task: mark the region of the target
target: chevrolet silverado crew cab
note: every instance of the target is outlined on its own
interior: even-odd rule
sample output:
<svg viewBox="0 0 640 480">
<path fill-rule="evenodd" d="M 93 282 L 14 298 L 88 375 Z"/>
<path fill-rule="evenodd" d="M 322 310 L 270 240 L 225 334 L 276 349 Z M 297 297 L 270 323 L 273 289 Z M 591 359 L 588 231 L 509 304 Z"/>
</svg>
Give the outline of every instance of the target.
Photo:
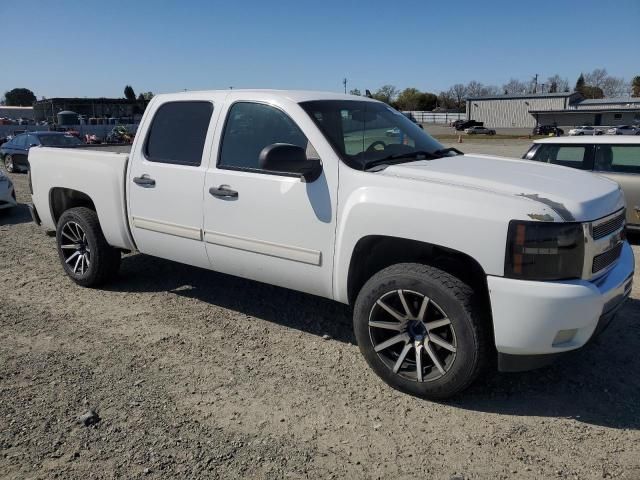
<svg viewBox="0 0 640 480">
<path fill-rule="evenodd" d="M 500 371 L 517 371 L 541 366 L 561 353 L 582 347 L 607 325 L 630 292 L 634 266 L 633 253 L 625 237 L 625 201 L 617 183 L 586 172 L 525 160 L 466 154 L 443 146 L 403 115 L 385 104 L 368 98 L 328 93 L 288 91 L 232 90 L 158 95 L 149 104 L 129 153 L 37 147 L 30 151 L 33 220 L 55 233 L 58 253 L 64 272 L 79 285 L 93 287 L 108 281 L 117 272 L 122 252 L 134 251 L 322 296 L 353 306 L 354 335 L 369 366 L 387 383 L 402 391 L 428 398 L 446 398 L 464 389 L 495 360 Z"/>
</svg>

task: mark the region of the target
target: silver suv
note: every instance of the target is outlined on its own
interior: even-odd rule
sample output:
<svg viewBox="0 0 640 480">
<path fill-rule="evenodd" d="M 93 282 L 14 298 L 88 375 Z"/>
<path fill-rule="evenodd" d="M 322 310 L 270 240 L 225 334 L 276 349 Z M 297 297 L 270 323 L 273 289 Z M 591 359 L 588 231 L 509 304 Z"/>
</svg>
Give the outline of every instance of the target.
<svg viewBox="0 0 640 480">
<path fill-rule="evenodd" d="M 591 137 L 564 137 L 536 140 L 523 158 L 538 161 L 552 163 L 582 170 L 588 170 L 616 181 L 623 188 L 627 207 L 626 220 L 628 229 L 640 232 L 640 136 L 593 136 Z"/>
</svg>

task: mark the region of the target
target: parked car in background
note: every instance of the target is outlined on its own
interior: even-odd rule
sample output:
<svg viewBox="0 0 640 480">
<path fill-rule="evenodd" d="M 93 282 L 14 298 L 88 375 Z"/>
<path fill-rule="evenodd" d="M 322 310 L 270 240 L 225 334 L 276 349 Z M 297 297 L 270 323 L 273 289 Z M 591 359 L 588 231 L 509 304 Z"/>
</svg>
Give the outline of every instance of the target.
<svg viewBox="0 0 640 480">
<path fill-rule="evenodd" d="M 640 137 L 621 137 L 599 136 L 591 138 L 555 138 L 536 140 L 532 146 L 523 158 L 560 165 L 593 172 L 615 181 L 622 187 L 626 201 L 627 208 L 626 215 L 627 228 L 631 230 L 640 231 Z"/>
<path fill-rule="evenodd" d="M 449 126 L 454 127 L 454 128 L 461 124 L 465 122 L 467 120 L 461 119 L 457 119 L 457 120 L 450 122 Z"/>
<path fill-rule="evenodd" d="M 583 125 L 585 126 L 580 126 L 573 128 L 569 130 L 568 134 L 573 136 L 588 135 L 601 135 L 605 132 L 601 129 L 596 129 L 595 127 L 587 125 Z"/>
<path fill-rule="evenodd" d="M 542 135 L 549 136 L 547 135 L 561 136 L 564 134 L 564 130 L 554 125 L 537 125 L 533 130 L 533 135 Z"/>
<path fill-rule="evenodd" d="M 25 172 L 29 170 L 28 158 L 29 149 L 36 146 L 59 147 L 72 147 L 85 144 L 81 140 L 74 136 L 60 132 L 30 132 L 20 134 L 14 137 L 0 147 L 0 159 L 4 163 L 5 169 L 9 172 Z"/>
<path fill-rule="evenodd" d="M 474 126 L 484 126 L 484 123 L 482 122 L 477 121 L 473 120 L 467 120 L 457 124 L 453 127 L 458 131 L 461 131 Z"/>
<path fill-rule="evenodd" d="M 619 125 L 606 130 L 606 134 L 611 135 L 640 135 L 640 126 L 626 125 Z"/>
<path fill-rule="evenodd" d="M 471 135 L 479 134 L 494 135 L 496 134 L 496 131 L 483 126 L 472 126 L 474 127 L 466 128 L 464 131 L 466 134 Z"/>
<path fill-rule="evenodd" d="M 11 208 L 17 205 L 15 190 L 12 182 L 10 178 L 0 169 L 0 211 L 6 209 Z"/>
<path fill-rule="evenodd" d="M 485 155 L 466 154 L 444 146 L 381 101 L 328 92 L 232 90 L 155 95 L 147 105 L 134 146 L 128 155 L 88 149 L 35 149 L 30 153 L 33 220 L 47 230 L 55 230 L 61 270 L 81 287 L 103 285 L 116 275 L 123 250 L 147 254 L 337 300 L 353 306 L 354 333 L 361 351 L 374 372 L 394 388 L 422 397 L 444 399 L 465 389 L 487 367 L 496 363 L 501 370 L 516 371 L 539 367 L 565 352 L 582 347 L 608 324 L 631 291 L 634 263 L 632 248 L 618 230 L 607 229 L 624 212 L 624 197 L 616 184 L 598 176 L 549 165 Z M 386 137 L 384 131 L 396 128 L 403 133 L 397 137 Z M 616 348 L 615 338 L 607 337 L 610 348 Z M 349 118 L 351 128 L 344 129 L 344 118 Z"/>
</svg>

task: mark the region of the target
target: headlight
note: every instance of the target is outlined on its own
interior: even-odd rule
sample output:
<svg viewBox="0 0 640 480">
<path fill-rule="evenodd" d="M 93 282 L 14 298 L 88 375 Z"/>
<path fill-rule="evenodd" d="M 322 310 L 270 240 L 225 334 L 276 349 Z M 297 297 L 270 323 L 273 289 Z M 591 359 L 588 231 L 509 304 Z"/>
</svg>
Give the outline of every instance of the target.
<svg viewBox="0 0 640 480">
<path fill-rule="evenodd" d="M 505 262 L 505 276 L 511 278 L 533 280 L 562 280 L 582 277 L 584 257 L 584 235 L 582 225 L 578 223 L 555 223 L 520 221 L 510 221 L 507 239 L 507 248 Z"/>
</svg>

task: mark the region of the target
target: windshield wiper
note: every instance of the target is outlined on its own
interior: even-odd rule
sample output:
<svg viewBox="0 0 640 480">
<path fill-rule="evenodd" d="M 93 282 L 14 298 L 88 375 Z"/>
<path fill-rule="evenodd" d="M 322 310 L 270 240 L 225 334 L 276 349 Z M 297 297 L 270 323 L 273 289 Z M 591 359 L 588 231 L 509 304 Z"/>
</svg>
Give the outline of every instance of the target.
<svg viewBox="0 0 640 480">
<path fill-rule="evenodd" d="M 461 151 L 453 147 L 448 147 L 450 148 L 446 148 L 434 151 L 433 153 L 437 155 L 443 156 L 448 153 L 453 152 L 454 152 L 458 155 L 464 155 L 464 152 Z"/>
<path fill-rule="evenodd" d="M 441 158 L 441 155 L 436 154 L 435 152 L 421 151 L 412 151 L 414 152 L 409 152 L 390 155 L 383 158 L 366 162 L 364 166 L 364 170 L 367 170 L 373 167 L 381 165 L 389 165 L 397 163 L 402 163 L 408 159 L 423 160 L 427 159 L 431 160 Z"/>
</svg>

